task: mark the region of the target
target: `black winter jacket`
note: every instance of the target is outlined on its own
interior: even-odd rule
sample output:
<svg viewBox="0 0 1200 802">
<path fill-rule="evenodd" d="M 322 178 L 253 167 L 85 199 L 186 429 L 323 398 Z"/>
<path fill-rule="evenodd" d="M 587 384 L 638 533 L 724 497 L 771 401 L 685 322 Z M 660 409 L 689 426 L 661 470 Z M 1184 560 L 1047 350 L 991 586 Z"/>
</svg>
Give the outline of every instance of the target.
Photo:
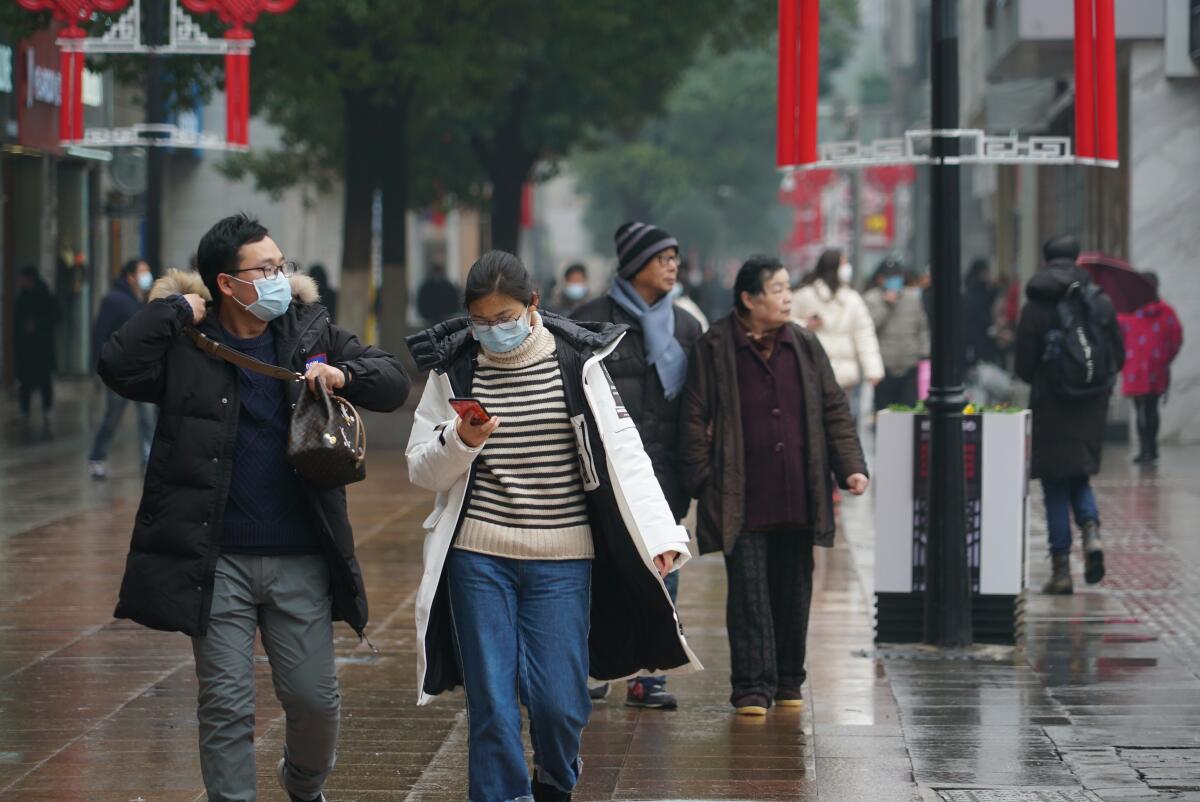
<svg viewBox="0 0 1200 802">
<path fill-rule="evenodd" d="M 1033 478 L 1057 480 L 1081 478 L 1099 473 L 1109 405 L 1109 395 L 1080 401 L 1064 399 L 1055 392 L 1042 365 L 1046 334 L 1060 327 L 1057 305 L 1074 283 L 1091 284 L 1088 272 L 1069 261 L 1057 260 L 1049 263 L 1030 280 L 1026 288 L 1027 302 L 1022 311 L 1018 327 L 1016 349 L 1016 370 L 1019 377 L 1031 385 L 1032 435 L 1031 473 Z M 1107 347 L 1116 360 L 1118 373 L 1124 362 L 1124 344 L 1115 312 L 1108 297 L 1102 294 L 1098 298 L 1102 329 L 1108 342 Z"/>
<path fill-rule="evenodd" d="M 605 361 L 605 365 L 629 413 L 636 425 L 665 496 L 677 520 L 681 520 L 688 512 L 691 496 L 684 483 L 679 453 L 680 411 L 683 393 L 671 400 L 667 400 L 656 369 L 646 362 L 643 329 L 636 318 L 606 296 L 594 300 L 577 309 L 571 316 L 574 320 L 613 323 L 627 327 L 627 333 L 615 351 Z M 689 357 L 703 332 L 699 321 L 685 310 L 675 307 L 675 337 Z"/>
<path fill-rule="evenodd" d="M 115 615 L 157 629 L 203 636 L 208 626 L 224 511 L 228 495 L 239 408 L 237 367 L 201 351 L 183 332 L 192 317 L 168 297 L 176 293 L 209 295 L 196 275 L 173 271 L 155 285 L 149 304 L 119 329 L 101 349 L 99 372 L 106 384 L 127 399 L 158 404 L 160 413 Z M 356 405 L 385 413 L 403 404 L 411 385 L 399 361 L 381 350 L 361 343 L 356 336 L 331 324 L 309 277 L 293 276 L 293 303 L 285 315 L 271 323 L 281 365 L 302 373 L 308 355 L 326 354 L 328 363 L 348 367 L 353 380 L 339 393 Z M 361 636 L 368 617 L 366 594 L 355 553 L 344 488 L 307 493 L 331 572 L 334 619 L 347 621 Z M 218 332 L 213 312 L 197 328 L 215 338 Z M 293 403 L 305 385 L 297 383 L 287 389 Z"/>
</svg>

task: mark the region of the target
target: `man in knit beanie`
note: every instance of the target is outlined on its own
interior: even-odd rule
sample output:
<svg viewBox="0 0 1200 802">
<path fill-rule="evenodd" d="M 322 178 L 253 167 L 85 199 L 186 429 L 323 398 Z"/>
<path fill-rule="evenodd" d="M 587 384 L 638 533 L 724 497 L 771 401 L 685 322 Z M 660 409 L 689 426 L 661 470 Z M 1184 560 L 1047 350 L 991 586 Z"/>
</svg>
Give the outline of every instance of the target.
<svg viewBox="0 0 1200 802">
<path fill-rule="evenodd" d="M 627 222 L 613 235 L 619 265 L 608 294 L 577 309 L 571 317 L 580 320 L 619 323 L 629 327 L 627 334 L 605 364 L 627 410 L 637 427 L 659 482 L 677 520 L 681 520 L 688 512 L 691 500 L 682 480 L 678 455 L 678 424 L 681 393 L 687 372 L 688 357 L 703 331 L 697 318 L 675 306 L 680 262 L 679 243 L 667 231 L 643 222 Z M 659 709 L 675 709 L 678 701 L 666 690 L 664 677 L 642 677 L 628 682 L 626 705 Z M 678 571 L 665 580 L 673 601 L 678 593 Z M 607 684 L 593 690 L 593 698 L 601 698 L 609 692 Z"/>
</svg>

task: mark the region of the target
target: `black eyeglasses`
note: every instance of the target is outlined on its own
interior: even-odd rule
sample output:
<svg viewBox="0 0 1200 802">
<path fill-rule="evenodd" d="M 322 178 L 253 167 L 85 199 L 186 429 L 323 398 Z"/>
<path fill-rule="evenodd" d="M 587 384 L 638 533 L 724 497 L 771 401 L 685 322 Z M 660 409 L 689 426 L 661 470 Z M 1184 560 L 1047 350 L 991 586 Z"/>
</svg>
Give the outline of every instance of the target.
<svg viewBox="0 0 1200 802">
<path fill-rule="evenodd" d="M 298 272 L 299 268 L 297 262 L 289 260 L 277 265 L 262 265 L 257 267 L 227 271 L 226 272 L 232 275 L 244 273 L 261 271 L 264 277 L 268 279 L 274 279 L 278 274 L 288 277 Z"/>
</svg>

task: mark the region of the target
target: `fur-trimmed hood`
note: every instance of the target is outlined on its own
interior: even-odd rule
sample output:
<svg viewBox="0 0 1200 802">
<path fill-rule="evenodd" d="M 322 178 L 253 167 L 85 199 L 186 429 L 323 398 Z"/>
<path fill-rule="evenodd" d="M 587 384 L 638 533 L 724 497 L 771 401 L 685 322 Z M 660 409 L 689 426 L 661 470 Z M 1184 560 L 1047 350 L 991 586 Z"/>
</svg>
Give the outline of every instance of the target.
<svg viewBox="0 0 1200 802">
<path fill-rule="evenodd" d="M 148 296 L 149 301 L 164 299 L 176 294 L 197 294 L 207 302 L 212 302 L 211 294 L 198 273 L 171 268 L 164 276 L 156 280 Z M 298 302 L 307 304 L 319 302 L 320 298 L 318 287 L 311 277 L 301 274 L 296 274 L 289 277 L 293 300 Z"/>
</svg>

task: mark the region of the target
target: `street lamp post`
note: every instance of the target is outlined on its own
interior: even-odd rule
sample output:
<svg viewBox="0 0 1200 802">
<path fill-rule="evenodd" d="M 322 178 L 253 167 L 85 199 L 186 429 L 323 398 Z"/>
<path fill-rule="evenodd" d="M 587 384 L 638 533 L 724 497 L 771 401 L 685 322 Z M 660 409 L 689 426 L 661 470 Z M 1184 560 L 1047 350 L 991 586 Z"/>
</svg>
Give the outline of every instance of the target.
<svg viewBox="0 0 1200 802">
<path fill-rule="evenodd" d="M 144 199 L 144 252 L 141 256 L 148 260 L 154 271 L 164 272 L 162 241 L 162 206 L 165 165 L 165 151 L 159 147 L 148 147 L 147 152 L 147 183 Z M 145 79 L 145 114 L 147 123 L 157 124 L 166 122 L 162 55 L 152 51 L 147 57 Z M 158 46 L 166 43 L 166 20 L 164 16 L 165 0 L 152 0 L 145 4 L 145 37 L 147 45 Z"/>
<path fill-rule="evenodd" d="M 960 172 L 958 164 L 946 164 L 945 159 L 958 155 L 958 139 L 953 133 L 959 126 L 958 45 L 958 0 L 932 0 L 931 121 L 935 133 L 932 142 L 930 234 L 931 252 L 931 290 L 933 294 L 931 387 L 927 404 L 930 414 L 931 434 L 929 519 L 924 620 L 924 642 L 944 646 L 965 646 L 972 642 L 971 593 L 967 564 L 962 415 L 965 399 L 962 377 L 962 332 L 960 227 Z"/>
</svg>

